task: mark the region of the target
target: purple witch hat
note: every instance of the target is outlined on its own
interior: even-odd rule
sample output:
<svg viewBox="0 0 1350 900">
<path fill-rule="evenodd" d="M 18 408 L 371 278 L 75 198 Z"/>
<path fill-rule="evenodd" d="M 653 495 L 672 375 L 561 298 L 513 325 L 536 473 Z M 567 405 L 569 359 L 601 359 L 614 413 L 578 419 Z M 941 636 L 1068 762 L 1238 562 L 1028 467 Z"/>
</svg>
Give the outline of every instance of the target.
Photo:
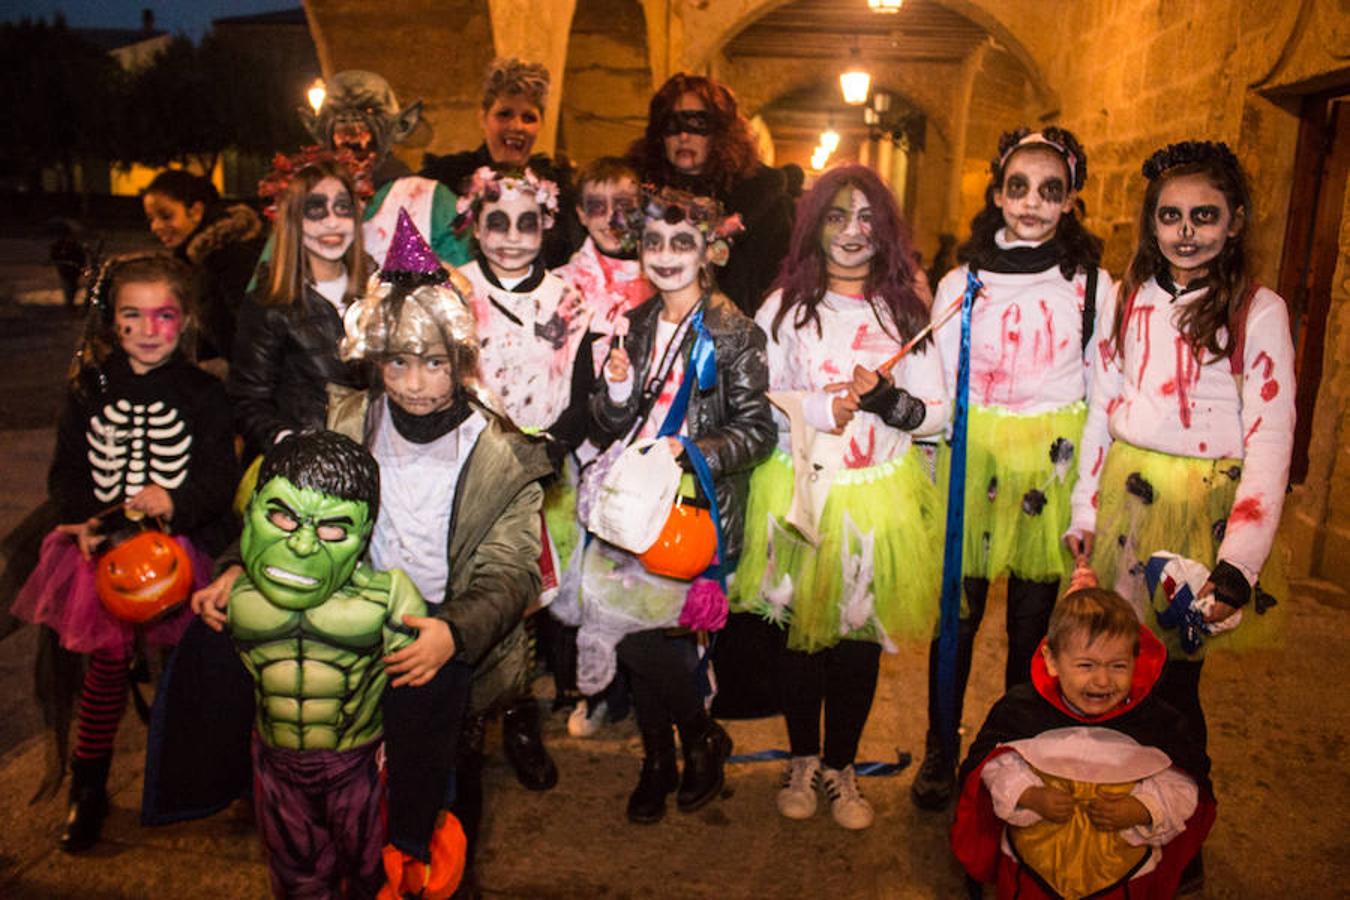
<svg viewBox="0 0 1350 900">
<path fill-rule="evenodd" d="M 415 225 L 405 208 L 400 208 L 395 229 L 381 271 L 382 280 L 393 282 L 406 281 L 417 283 L 435 283 L 445 280 L 446 274 L 439 259 Z"/>
</svg>

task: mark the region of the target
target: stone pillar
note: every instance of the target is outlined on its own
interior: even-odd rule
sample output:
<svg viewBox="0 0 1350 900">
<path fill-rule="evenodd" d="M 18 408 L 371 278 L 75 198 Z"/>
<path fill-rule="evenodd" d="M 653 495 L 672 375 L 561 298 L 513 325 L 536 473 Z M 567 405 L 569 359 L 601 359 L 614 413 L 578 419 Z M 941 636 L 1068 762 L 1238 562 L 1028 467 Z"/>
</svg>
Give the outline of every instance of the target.
<svg viewBox="0 0 1350 900">
<path fill-rule="evenodd" d="M 552 153 L 556 142 L 570 31 L 576 0 L 488 0 L 491 18 L 494 50 L 497 56 L 512 56 L 545 65 L 552 77 L 544 121 L 535 148 L 535 152 Z"/>
</svg>

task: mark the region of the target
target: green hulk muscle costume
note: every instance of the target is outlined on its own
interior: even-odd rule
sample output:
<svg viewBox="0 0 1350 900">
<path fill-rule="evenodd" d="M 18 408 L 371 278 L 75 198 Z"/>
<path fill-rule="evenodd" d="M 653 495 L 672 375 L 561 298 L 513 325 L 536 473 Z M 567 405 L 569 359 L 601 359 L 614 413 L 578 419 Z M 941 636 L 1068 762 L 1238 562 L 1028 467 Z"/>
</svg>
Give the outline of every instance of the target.
<svg viewBox="0 0 1350 900">
<path fill-rule="evenodd" d="M 376 740 L 382 735 L 381 702 L 388 680 L 381 658 L 411 642 L 416 634 L 401 624 L 403 615 L 425 616 L 426 606 L 415 586 L 401 571 L 377 572 L 358 562 L 374 522 L 366 503 L 337 498 L 277 477 L 260 486 L 249 507 L 241 547 L 246 572 L 234 585 L 229 606 L 229 631 L 257 687 L 257 733 L 268 745 L 296 750 L 347 750 Z"/>
</svg>

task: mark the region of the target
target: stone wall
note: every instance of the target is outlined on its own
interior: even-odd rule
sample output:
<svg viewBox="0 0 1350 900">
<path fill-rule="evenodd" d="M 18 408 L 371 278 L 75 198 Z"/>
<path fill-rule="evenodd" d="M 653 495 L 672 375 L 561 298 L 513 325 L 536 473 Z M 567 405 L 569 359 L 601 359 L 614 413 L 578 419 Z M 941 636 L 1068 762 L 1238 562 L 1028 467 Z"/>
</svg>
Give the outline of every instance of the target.
<svg viewBox="0 0 1350 900">
<path fill-rule="evenodd" d="M 647 34 L 643 10 L 636 0 L 577 0 L 568 49 L 558 146 L 577 162 L 586 162 L 603 155 L 622 155 L 644 129 L 652 90 L 651 73 L 646 46 Z"/>
</svg>

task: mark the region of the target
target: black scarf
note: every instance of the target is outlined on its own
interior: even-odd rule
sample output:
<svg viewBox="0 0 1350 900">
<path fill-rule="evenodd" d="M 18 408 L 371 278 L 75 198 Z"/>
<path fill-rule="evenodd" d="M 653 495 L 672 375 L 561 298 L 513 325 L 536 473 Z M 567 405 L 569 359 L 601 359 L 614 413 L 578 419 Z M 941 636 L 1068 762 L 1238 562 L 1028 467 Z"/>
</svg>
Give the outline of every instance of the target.
<svg viewBox="0 0 1350 900">
<path fill-rule="evenodd" d="M 538 257 L 532 262 L 530 274 L 520 283 L 510 289 L 505 288 L 492 270 L 490 265 L 480 252 L 477 258 L 481 272 L 489 284 L 499 289 L 513 293 L 527 293 L 532 291 L 540 285 L 544 278 L 546 271 L 541 261 Z"/>
<path fill-rule="evenodd" d="M 979 268 L 990 272 L 1004 274 L 1029 274 L 1042 272 L 1059 265 L 1059 245 L 1056 239 L 1052 238 L 1039 245 L 1032 247 L 1022 246 L 1006 248 L 998 247 Z"/>
<path fill-rule="evenodd" d="M 416 444 L 427 444 L 438 439 L 456 428 L 466 420 L 472 410 L 462 392 L 457 391 L 455 398 L 450 406 L 442 410 L 423 415 L 416 415 L 408 412 L 396 404 L 391 397 L 388 406 L 392 422 L 397 432 L 405 439 Z"/>
<path fill-rule="evenodd" d="M 1160 287 L 1169 294 L 1173 302 L 1185 294 L 1207 287 L 1209 283 L 1207 276 L 1197 279 L 1185 286 L 1178 287 L 1170 276 L 1170 271 L 1165 268 L 1160 268 L 1155 276 L 1155 280 Z"/>
</svg>

